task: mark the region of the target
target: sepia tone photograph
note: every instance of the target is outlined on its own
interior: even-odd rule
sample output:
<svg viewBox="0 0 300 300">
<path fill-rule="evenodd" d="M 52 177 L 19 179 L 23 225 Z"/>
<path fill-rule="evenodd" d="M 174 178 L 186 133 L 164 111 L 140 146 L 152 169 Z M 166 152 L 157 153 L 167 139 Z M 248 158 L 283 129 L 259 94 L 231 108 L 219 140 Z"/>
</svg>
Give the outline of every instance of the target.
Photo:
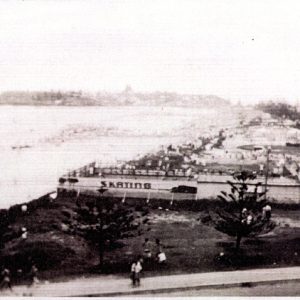
<svg viewBox="0 0 300 300">
<path fill-rule="evenodd" d="M 241 0 L 14 0 L 0 2 L 0 297 L 213 297 L 300 296 L 300 93 L 300 5 L 299 1 Z"/>
</svg>

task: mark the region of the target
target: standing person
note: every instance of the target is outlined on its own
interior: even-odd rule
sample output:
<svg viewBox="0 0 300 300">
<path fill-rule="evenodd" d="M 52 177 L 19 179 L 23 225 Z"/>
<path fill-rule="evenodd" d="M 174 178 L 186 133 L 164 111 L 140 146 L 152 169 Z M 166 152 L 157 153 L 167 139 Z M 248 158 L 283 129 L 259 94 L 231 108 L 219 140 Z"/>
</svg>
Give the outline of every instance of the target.
<svg viewBox="0 0 300 300">
<path fill-rule="evenodd" d="M 158 255 L 158 263 L 162 265 L 165 265 L 166 263 L 167 257 L 166 259 L 166 254 L 164 252 L 160 252 Z"/>
<path fill-rule="evenodd" d="M 143 249 L 145 259 L 150 259 L 152 256 L 151 250 L 151 246 L 150 242 L 148 238 L 145 238 L 145 240 L 143 244 L 143 247 L 144 251 Z"/>
<path fill-rule="evenodd" d="M 247 214 L 248 212 L 247 208 L 243 208 L 242 211 L 242 217 L 243 219 L 247 218 Z"/>
<path fill-rule="evenodd" d="M 20 267 L 17 271 L 17 272 L 16 276 L 17 274 L 16 279 L 17 284 L 20 284 L 21 282 L 22 277 L 23 273 L 23 271 Z"/>
<path fill-rule="evenodd" d="M 242 213 L 242 220 L 241 221 L 243 224 L 246 223 L 248 214 L 248 210 L 245 208 L 243 208 Z"/>
<path fill-rule="evenodd" d="M 23 226 L 22 231 L 21 237 L 24 242 L 26 239 L 27 239 L 28 235 L 27 229 L 24 227 Z"/>
<path fill-rule="evenodd" d="M 265 219 L 266 217 L 266 209 L 265 205 L 262 209 L 262 219 Z"/>
<path fill-rule="evenodd" d="M 132 282 L 132 286 L 134 287 L 136 282 L 135 277 L 135 271 L 136 265 L 136 261 L 133 261 L 131 265 L 131 275 L 130 275 Z"/>
<path fill-rule="evenodd" d="M 155 242 L 156 246 L 156 259 L 158 259 L 158 257 L 159 253 L 163 252 L 163 246 L 160 240 L 161 239 L 156 238 Z"/>
<path fill-rule="evenodd" d="M 2 290 L 5 287 L 9 288 L 12 292 L 11 280 L 11 276 L 10 271 L 8 268 L 4 268 L 4 269 L 1 273 L 2 277 L 2 281 L 0 287 Z"/>
<path fill-rule="evenodd" d="M 162 245 L 160 239 L 156 238 L 155 242 L 156 246 L 157 253 L 161 252 L 162 250 Z"/>
<path fill-rule="evenodd" d="M 271 217 L 271 207 L 268 203 L 265 207 L 265 212 L 266 218 L 268 221 Z"/>
<path fill-rule="evenodd" d="M 135 284 L 136 286 L 140 286 L 140 279 L 142 268 L 142 259 L 143 258 L 139 257 L 135 265 Z"/>
<path fill-rule="evenodd" d="M 40 282 L 39 281 L 39 280 L 37 276 L 38 270 L 38 269 L 35 264 L 33 264 L 31 270 L 30 277 L 31 279 L 30 286 L 32 286 Z"/>
</svg>

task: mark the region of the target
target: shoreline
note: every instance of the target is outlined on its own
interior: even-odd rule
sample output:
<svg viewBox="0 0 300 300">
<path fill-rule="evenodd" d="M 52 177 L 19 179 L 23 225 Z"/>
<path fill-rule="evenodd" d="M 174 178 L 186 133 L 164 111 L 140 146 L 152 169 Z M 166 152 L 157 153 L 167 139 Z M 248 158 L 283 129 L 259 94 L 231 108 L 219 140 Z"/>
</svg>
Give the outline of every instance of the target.
<svg viewBox="0 0 300 300">
<path fill-rule="evenodd" d="M 46 193 L 56 187 L 57 179 L 69 170 L 84 165 L 93 160 L 99 160 L 115 162 L 120 159 L 125 160 L 130 160 L 135 158 L 137 154 L 144 154 L 157 151 L 161 144 L 180 143 L 188 138 L 190 134 L 197 135 L 199 127 L 199 118 L 211 122 L 208 115 L 201 110 L 174 108 L 169 107 L 162 109 L 156 106 L 149 111 L 149 107 L 133 107 L 127 107 L 124 113 L 124 107 L 103 108 L 95 109 L 78 108 L 70 111 L 66 107 L 61 107 L 60 112 L 56 113 L 55 107 L 49 111 L 44 108 L 34 108 L 27 106 L 25 110 L 21 107 L 14 108 L 10 107 L 3 122 L 5 128 L 6 123 L 12 132 L 5 132 L 5 136 L 10 135 L 12 139 L 3 139 L 0 148 L 7 147 L 7 151 L 1 153 L 2 171 L 0 178 L 3 199 L 0 206 L 7 208 L 16 203 L 24 202 Z M 100 131 L 103 125 L 105 129 L 120 123 L 120 133 L 128 129 L 128 136 L 123 135 L 122 139 L 112 136 L 96 136 L 93 130 L 87 134 L 74 132 L 81 126 L 88 129 L 92 122 Z M 42 139 L 35 147 L 11 150 L 10 145 L 32 145 L 26 139 L 33 139 L 33 143 Z M 58 144 L 50 142 L 52 136 L 60 138 L 63 133 L 71 136 L 64 141 L 57 140 Z M 40 128 L 45 129 L 46 133 L 40 137 Z M 18 139 L 25 140 L 24 143 L 17 143 Z M 83 119 L 82 112 L 89 112 Z M 177 134 L 177 138 L 172 137 L 172 132 Z M 210 124 L 205 124 L 203 129 L 208 128 Z M 72 131 L 65 130 L 71 125 Z M 160 134 L 159 136 L 152 136 L 151 133 Z M 151 121 L 154 115 L 154 127 Z M 143 132 L 147 132 L 147 136 L 143 137 Z M 162 131 L 156 133 L 156 128 Z M 3 114 L 6 109 L 2 107 Z M 142 125 L 139 132 L 137 129 Z M 227 114 L 225 118 L 230 119 Z"/>
</svg>

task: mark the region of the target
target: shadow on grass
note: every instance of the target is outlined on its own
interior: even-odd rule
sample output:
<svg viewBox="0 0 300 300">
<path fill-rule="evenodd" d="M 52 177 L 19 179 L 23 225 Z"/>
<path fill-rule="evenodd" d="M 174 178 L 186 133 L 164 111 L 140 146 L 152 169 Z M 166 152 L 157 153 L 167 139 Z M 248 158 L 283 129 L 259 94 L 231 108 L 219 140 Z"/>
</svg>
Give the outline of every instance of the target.
<svg viewBox="0 0 300 300">
<path fill-rule="evenodd" d="M 245 240 L 243 244 L 246 245 L 252 245 L 257 246 L 262 245 L 268 243 L 267 241 L 259 239 L 249 239 Z"/>
<path fill-rule="evenodd" d="M 219 255 L 215 257 L 214 261 L 216 269 L 221 269 L 231 267 L 233 267 L 237 269 L 241 268 L 256 267 L 261 267 L 259 266 L 270 264 L 270 258 L 264 255 L 260 254 L 247 254 L 243 252 L 242 251 L 238 253 L 234 250 L 230 253 L 230 252 L 227 253 L 222 256 Z"/>
<path fill-rule="evenodd" d="M 224 249 L 228 249 L 233 248 L 235 244 L 233 243 L 235 242 L 229 241 L 219 241 L 221 242 L 216 242 L 216 246 L 219 247 L 223 247 Z"/>
<path fill-rule="evenodd" d="M 235 247 L 235 242 L 231 241 L 222 241 L 216 243 L 218 247 L 222 247 L 224 250 L 224 252 L 215 256 L 214 260 L 214 264 L 217 269 L 221 269 L 231 267 L 236 269 L 252 267 L 250 268 L 260 267 L 264 265 L 269 265 L 273 263 L 274 257 L 265 251 L 262 251 L 262 248 L 265 248 L 269 243 L 265 241 L 257 239 L 244 239 L 242 246 L 238 251 Z"/>
</svg>

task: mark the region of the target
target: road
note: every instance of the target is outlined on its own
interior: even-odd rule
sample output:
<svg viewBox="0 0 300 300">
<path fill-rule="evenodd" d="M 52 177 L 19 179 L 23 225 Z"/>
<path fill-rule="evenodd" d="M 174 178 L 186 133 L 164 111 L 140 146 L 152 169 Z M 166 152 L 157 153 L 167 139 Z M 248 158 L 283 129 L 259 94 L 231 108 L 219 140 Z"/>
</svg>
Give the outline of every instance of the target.
<svg viewBox="0 0 300 300">
<path fill-rule="evenodd" d="M 150 296 L 161 297 L 187 297 L 192 296 L 190 297 L 206 296 L 211 297 L 216 296 L 244 296 L 248 297 L 257 296 L 300 296 L 300 286 L 299 282 L 284 282 L 280 283 L 261 284 L 250 287 L 233 287 L 217 288 L 215 289 L 211 288 L 205 289 L 180 291 L 176 292 L 164 293 L 160 293 L 141 295 L 130 295 L 130 297 L 145 297 Z"/>
<path fill-rule="evenodd" d="M 176 296 L 258 296 L 262 295 L 267 296 L 296 296 L 300 295 L 300 267 L 289 267 L 285 268 L 277 268 L 227 271 L 203 273 L 168 275 L 152 277 L 142 277 L 141 287 L 132 288 L 129 278 L 111 275 L 105 276 L 84 277 L 74 278 L 64 282 L 43 282 L 32 287 L 28 287 L 23 285 L 15 286 L 13 292 L 7 290 L 2 290 L 0 296 L 24 296 L 29 295 L 39 297 L 47 297 L 51 296 L 56 297 L 79 296 L 131 296 L 135 295 Z"/>
</svg>

